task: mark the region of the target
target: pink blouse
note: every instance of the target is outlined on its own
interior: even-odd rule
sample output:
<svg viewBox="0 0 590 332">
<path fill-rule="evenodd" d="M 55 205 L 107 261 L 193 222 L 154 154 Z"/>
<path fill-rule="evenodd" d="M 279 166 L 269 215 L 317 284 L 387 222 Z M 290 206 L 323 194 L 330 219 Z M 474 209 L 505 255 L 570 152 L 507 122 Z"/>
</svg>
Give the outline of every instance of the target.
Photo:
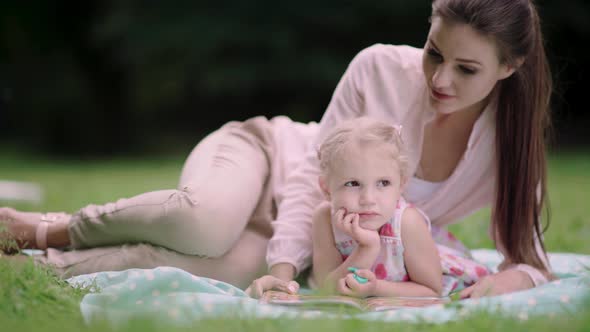
<svg viewBox="0 0 590 332">
<path fill-rule="evenodd" d="M 310 265 L 312 256 L 311 217 L 313 211 L 323 198 L 317 185 L 319 166 L 317 158 L 317 148 L 330 129 L 343 120 L 366 115 L 379 118 L 392 124 L 403 125 L 402 136 L 409 152 L 410 174 L 415 174 L 421 154 L 425 125 L 434 118 L 435 111 L 429 104 L 427 87 L 421 65 L 423 50 L 414 47 L 377 44 L 363 50 L 352 60 L 336 88 L 318 129 L 314 126 L 313 131 L 318 132 L 304 155 L 290 158 L 303 160 L 288 175 L 283 183 L 276 183 L 274 187 L 279 216 L 272 223 L 274 234 L 268 245 L 267 260 L 269 268 L 278 263 L 291 263 L 298 273 Z M 428 215 L 433 225 L 442 226 L 453 223 L 483 207 L 490 205 L 494 198 L 495 168 L 495 103 L 490 103 L 477 120 L 470 135 L 465 153 L 450 176 L 427 201 L 411 202 Z M 543 283 L 538 274 L 526 269 L 536 285 Z M 280 145 L 286 145 L 290 137 L 276 137 Z M 503 248 L 499 246 L 498 251 L 503 252 Z"/>
</svg>

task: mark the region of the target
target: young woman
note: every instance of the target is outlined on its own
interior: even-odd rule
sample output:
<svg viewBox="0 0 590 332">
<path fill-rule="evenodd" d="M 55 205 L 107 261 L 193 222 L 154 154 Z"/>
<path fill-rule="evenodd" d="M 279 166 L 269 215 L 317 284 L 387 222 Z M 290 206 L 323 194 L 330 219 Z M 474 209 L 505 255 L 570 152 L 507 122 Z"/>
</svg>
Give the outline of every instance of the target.
<svg viewBox="0 0 590 332">
<path fill-rule="evenodd" d="M 320 172 L 314 142 L 321 142 L 331 128 L 345 119 L 366 115 L 404 126 L 403 139 L 409 150 L 410 179 L 405 193 L 407 200 L 425 212 L 435 226 L 444 227 L 485 206 L 492 206 L 490 234 L 505 258 L 499 273 L 486 277 L 464 291 L 463 296 L 478 296 L 508 292 L 540 285 L 550 277 L 543 247 L 540 217 L 546 194 L 546 172 L 544 132 L 549 124 L 550 73 L 545 56 L 539 18 L 531 0 L 434 0 L 431 20 L 432 24 L 423 49 L 402 46 L 376 45 L 363 50 L 353 59 L 337 87 L 319 127 L 297 124 L 280 117 L 269 121 L 261 117 L 227 125 L 198 144 L 185 163 L 178 189 L 152 192 L 100 206 L 90 205 L 72 215 L 28 214 L 10 209 L 0 210 L 0 223 L 7 225 L 7 233 L 0 237 L 20 239 L 31 247 L 71 247 L 76 251 L 50 249 L 38 261 L 55 266 L 59 272 L 67 275 L 136 267 L 175 266 L 193 273 L 245 286 L 268 267 L 271 274 L 255 280 L 249 290 L 254 296 L 271 287 L 296 292 L 298 285 L 292 279 L 311 264 L 312 250 L 311 221 L 313 209 L 323 199 L 316 180 Z M 39 220 L 58 219 L 53 224 Z"/>
</svg>

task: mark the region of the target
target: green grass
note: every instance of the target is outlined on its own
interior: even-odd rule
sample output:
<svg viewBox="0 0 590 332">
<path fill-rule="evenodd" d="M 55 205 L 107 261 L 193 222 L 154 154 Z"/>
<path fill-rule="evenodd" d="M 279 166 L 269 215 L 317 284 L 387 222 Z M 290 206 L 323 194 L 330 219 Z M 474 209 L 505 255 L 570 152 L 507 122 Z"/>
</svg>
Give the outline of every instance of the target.
<svg viewBox="0 0 590 332">
<path fill-rule="evenodd" d="M 0 179 L 38 182 L 45 190 L 45 200 L 39 205 L 10 203 L 14 207 L 25 210 L 60 211 L 72 212 L 89 203 L 105 203 L 121 197 L 128 197 L 145 191 L 176 187 L 184 156 L 120 160 L 61 160 L 37 159 L 30 156 L 12 152 L 0 153 Z M 36 268 L 29 262 L 19 263 L 0 259 L 0 324 L 2 331 L 100 331 L 113 330 L 107 322 L 95 322 L 85 325 L 80 312 L 79 303 L 86 291 L 82 289 L 73 289 L 44 268 Z M 203 320 L 196 322 L 189 328 L 162 326 L 161 322 L 145 320 L 132 321 L 118 329 L 124 331 L 189 330 L 274 331 L 385 331 L 465 331 L 479 330 L 492 331 L 533 330 L 537 331 L 570 330 L 587 330 L 590 325 L 590 302 L 579 315 L 564 315 L 552 319 L 536 318 L 523 322 L 508 318 L 500 318 L 486 313 L 474 314 L 461 321 L 438 325 L 424 323 L 414 324 L 370 322 L 355 320 L 295 320 L 245 320 L 235 319 Z M 551 226 L 544 237 L 548 251 L 590 253 L 590 218 L 588 214 L 588 205 L 590 193 L 590 154 L 586 151 L 555 153 L 550 158 L 549 190 L 552 210 Z M 452 231 L 471 248 L 493 248 L 487 236 L 489 210 L 483 210 L 468 218 L 463 222 L 451 227 Z M 1 207 L 10 202 L 0 202 Z"/>
<path fill-rule="evenodd" d="M 570 151 L 552 154 L 549 159 L 549 170 L 548 183 L 550 214 L 550 226 L 544 235 L 546 250 L 552 252 L 573 252 L 590 254 L 590 226 L 590 151 Z M 449 229 L 470 248 L 493 248 L 493 244 L 488 235 L 488 230 L 490 215 L 490 209 L 483 209 L 468 217 L 462 222 L 450 226 Z"/>
</svg>

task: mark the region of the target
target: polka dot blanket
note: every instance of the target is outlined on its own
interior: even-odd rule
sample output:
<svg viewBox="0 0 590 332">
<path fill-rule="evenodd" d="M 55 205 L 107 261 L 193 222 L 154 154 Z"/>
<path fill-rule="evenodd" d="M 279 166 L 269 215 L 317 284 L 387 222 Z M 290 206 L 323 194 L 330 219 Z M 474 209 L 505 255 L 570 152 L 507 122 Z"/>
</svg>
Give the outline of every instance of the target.
<svg viewBox="0 0 590 332">
<path fill-rule="evenodd" d="M 410 308 L 381 312 L 348 313 L 344 314 L 314 310 L 304 310 L 261 304 L 255 299 L 250 298 L 240 289 L 229 284 L 212 279 L 196 276 L 179 269 L 170 267 L 161 267 L 153 269 L 132 269 L 116 272 L 103 272 L 79 276 L 68 279 L 70 284 L 89 288 L 91 292 L 83 297 L 80 306 L 84 318 L 88 321 L 98 318 L 107 320 L 115 324 L 133 319 L 146 317 L 181 325 L 187 324 L 197 319 L 219 317 L 252 318 L 321 318 L 336 315 L 376 321 L 445 322 L 460 319 L 474 312 L 492 311 L 514 316 L 518 319 L 526 320 L 537 315 L 550 316 L 574 312 L 582 307 L 587 308 L 590 304 L 590 255 L 585 255 L 562 253 L 550 253 L 549 258 L 554 272 L 560 279 L 536 288 L 510 294 L 479 299 L 468 299 L 447 304 L 418 308 Z M 471 251 L 474 257 L 494 270 L 502 259 L 495 250 L 480 249 Z"/>
</svg>

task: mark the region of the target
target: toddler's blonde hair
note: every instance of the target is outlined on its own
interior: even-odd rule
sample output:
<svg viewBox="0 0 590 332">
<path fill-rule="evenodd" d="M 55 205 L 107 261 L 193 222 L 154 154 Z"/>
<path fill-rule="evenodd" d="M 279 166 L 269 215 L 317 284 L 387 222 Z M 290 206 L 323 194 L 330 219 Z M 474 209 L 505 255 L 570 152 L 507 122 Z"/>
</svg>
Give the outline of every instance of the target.
<svg viewBox="0 0 590 332">
<path fill-rule="evenodd" d="M 382 143 L 387 145 L 391 154 L 392 159 L 396 162 L 400 172 L 401 179 L 408 179 L 409 165 L 406 154 L 406 150 L 401 137 L 401 127 L 391 125 L 379 120 L 365 116 L 343 121 L 334 128 L 323 141 L 318 150 L 318 156 L 321 171 L 325 176 L 329 169 L 333 166 L 336 159 L 344 152 L 346 147 L 353 143 L 358 143 L 362 145 L 369 144 Z"/>
</svg>

